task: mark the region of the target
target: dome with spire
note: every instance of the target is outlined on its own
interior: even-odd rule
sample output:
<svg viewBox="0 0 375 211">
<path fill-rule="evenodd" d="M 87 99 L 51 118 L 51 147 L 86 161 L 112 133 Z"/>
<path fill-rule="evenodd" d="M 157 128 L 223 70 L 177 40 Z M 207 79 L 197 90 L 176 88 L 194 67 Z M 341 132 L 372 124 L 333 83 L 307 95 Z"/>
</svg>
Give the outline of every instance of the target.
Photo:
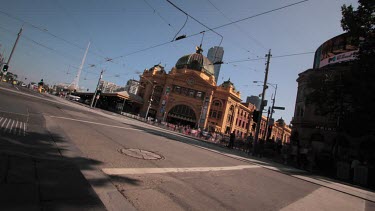
<svg viewBox="0 0 375 211">
<path fill-rule="evenodd" d="M 229 87 L 231 87 L 229 86 L 233 87 L 234 90 L 235 88 L 235 87 L 233 83 L 233 82 L 230 81 L 230 77 L 226 82 L 225 80 L 221 86 L 222 87 L 226 87 L 224 88 Z"/>
<path fill-rule="evenodd" d="M 280 126 L 284 126 L 285 124 L 285 122 L 282 117 L 276 121 Z"/>
<path fill-rule="evenodd" d="M 204 51 L 199 47 L 196 48 L 196 53 L 186 55 L 181 57 L 177 62 L 175 66 L 177 69 L 181 69 L 185 67 L 186 65 L 186 68 L 199 71 L 204 72 L 209 75 L 214 75 L 214 66 L 210 60 L 206 57 L 202 55 L 202 51 Z"/>
</svg>

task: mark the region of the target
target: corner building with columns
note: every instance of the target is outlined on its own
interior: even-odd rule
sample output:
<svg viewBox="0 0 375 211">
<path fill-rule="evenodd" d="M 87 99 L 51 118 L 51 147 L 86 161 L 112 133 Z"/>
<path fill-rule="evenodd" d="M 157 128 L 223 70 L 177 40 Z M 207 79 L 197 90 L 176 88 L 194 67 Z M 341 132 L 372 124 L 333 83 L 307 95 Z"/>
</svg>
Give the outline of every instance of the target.
<svg viewBox="0 0 375 211">
<path fill-rule="evenodd" d="M 140 115 L 154 118 L 161 122 L 166 122 L 178 125 L 188 125 L 194 128 L 206 129 L 213 132 L 228 133 L 235 131 L 237 135 L 244 137 L 251 133 L 254 135 L 252 128 L 252 114 L 255 109 L 254 105 L 250 103 L 242 103 L 240 93 L 229 79 L 218 86 L 215 81 L 214 72 L 214 66 L 210 60 L 202 54 L 202 49 L 197 46 L 197 51 L 193 53 L 181 57 L 168 74 L 162 65 L 156 65 L 150 69 L 146 69 L 140 77 L 140 88 L 138 94 L 145 100 L 140 110 Z"/>
</svg>

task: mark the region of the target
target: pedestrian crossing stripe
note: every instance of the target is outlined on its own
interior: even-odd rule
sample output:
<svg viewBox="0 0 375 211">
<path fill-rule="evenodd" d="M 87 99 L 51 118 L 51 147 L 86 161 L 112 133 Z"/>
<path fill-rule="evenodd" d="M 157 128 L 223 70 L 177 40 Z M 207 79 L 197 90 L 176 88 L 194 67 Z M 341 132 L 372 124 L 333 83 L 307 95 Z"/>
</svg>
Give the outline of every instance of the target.
<svg viewBox="0 0 375 211">
<path fill-rule="evenodd" d="M 3 133 L 18 135 L 22 136 L 26 136 L 27 127 L 27 123 L 22 121 L 16 120 L 18 119 L 13 119 L 5 117 L 0 117 L 0 132 Z"/>
</svg>

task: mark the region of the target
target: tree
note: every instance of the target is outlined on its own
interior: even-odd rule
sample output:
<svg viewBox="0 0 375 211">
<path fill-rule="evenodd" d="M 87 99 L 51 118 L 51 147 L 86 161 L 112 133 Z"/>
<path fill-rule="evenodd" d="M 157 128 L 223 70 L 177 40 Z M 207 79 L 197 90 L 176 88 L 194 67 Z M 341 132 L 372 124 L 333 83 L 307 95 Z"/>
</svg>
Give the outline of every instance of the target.
<svg viewBox="0 0 375 211">
<path fill-rule="evenodd" d="M 351 124 L 347 122 L 347 125 L 352 125 L 357 124 L 360 128 L 356 127 L 359 133 L 358 135 L 375 135 L 375 129 L 373 123 L 375 119 L 375 99 L 374 95 L 375 87 L 375 60 L 375 2 L 372 0 L 358 0 L 359 5 L 356 11 L 352 6 L 342 5 L 342 16 L 341 25 L 344 31 L 347 31 L 353 38 L 359 42 L 359 50 L 357 55 L 357 59 L 351 67 L 347 74 L 349 81 L 345 81 L 345 85 L 349 86 L 351 90 L 346 90 L 348 95 L 352 100 L 350 116 L 349 120 Z"/>
<path fill-rule="evenodd" d="M 306 97 L 307 104 L 314 104 L 316 108 L 316 113 L 320 115 L 328 115 L 332 118 L 337 120 L 337 129 L 348 133 L 353 136 L 375 135 L 375 126 L 373 123 L 375 119 L 375 64 L 375 30 L 375 4 L 373 0 L 359 0 L 359 5 L 356 11 L 352 6 L 342 5 L 342 15 L 341 26 L 348 34 L 352 39 L 353 43 L 358 45 L 359 49 L 356 55 L 357 59 L 345 64 L 337 64 L 331 67 L 323 68 L 319 71 L 313 73 L 308 84 L 310 92 Z"/>
</svg>

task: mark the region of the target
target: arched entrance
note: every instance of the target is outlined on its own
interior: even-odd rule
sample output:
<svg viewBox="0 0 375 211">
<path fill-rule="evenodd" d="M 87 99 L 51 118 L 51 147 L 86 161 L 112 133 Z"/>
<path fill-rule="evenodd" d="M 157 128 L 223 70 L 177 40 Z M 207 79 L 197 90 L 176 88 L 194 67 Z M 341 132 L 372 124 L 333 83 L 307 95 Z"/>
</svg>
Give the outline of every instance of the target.
<svg viewBox="0 0 375 211">
<path fill-rule="evenodd" d="M 178 125 L 190 125 L 191 127 L 195 127 L 196 123 L 196 115 L 193 109 L 190 107 L 186 105 L 175 105 L 168 113 L 167 118 L 167 122 Z"/>
</svg>

